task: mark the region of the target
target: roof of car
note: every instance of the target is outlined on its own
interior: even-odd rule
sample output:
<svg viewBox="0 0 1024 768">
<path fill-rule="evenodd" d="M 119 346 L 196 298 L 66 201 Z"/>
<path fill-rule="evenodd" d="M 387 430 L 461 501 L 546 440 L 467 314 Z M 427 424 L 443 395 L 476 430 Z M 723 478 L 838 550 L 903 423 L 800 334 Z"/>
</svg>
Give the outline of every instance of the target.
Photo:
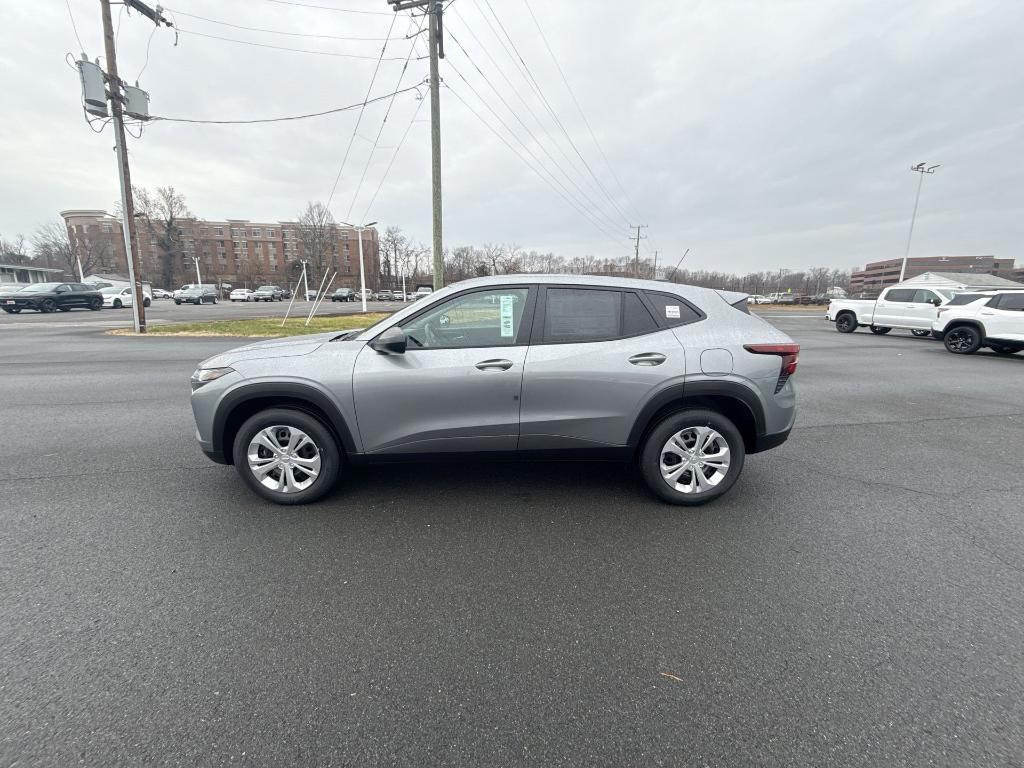
<svg viewBox="0 0 1024 768">
<path fill-rule="evenodd" d="M 628 287 L 649 290 L 671 290 L 682 287 L 682 284 L 663 281 L 625 277 L 566 274 L 519 274 L 515 275 L 501 275 L 473 278 L 451 284 L 460 288 L 498 284 L 536 283 L 553 284 L 572 284 L 617 287 Z"/>
</svg>

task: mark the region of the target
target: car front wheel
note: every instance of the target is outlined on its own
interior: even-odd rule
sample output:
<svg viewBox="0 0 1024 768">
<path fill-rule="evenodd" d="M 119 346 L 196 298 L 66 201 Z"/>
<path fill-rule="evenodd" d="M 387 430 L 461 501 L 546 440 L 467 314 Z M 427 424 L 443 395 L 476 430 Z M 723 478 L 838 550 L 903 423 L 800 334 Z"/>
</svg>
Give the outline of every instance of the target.
<svg viewBox="0 0 1024 768">
<path fill-rule="evenodd" d="M 654 494 L 666 502 L 679 505 L 694 506 L 706 503 L 723 495 L 731 488 L 741 473 L 745 457 L 745 446 L 739 431 L 731 421 L 717 412 L 701 409 L 691 409 L 668 415 L 655 427 L 646 440 L 640 459 L 640 470 L 648 486 Z"/>
<path fill-rule="evenodd" d="M 330 431 L 316 418 L 295 410 L 280 408 L 272 408 L 258 413 L 246 421 L 238 431 L 233 446 L 234 465 L 246 484 L 260 496 L 275 503 L 289 505 L 309 503 L 320 498 L 330 491 L 338 476 L 342 463 L 342 456 Z"/>
<path fill-rule="evenodd" d="M 980 332 L 975 328 L 971 326 L 958 326 L 947 332 L 944 341 L 945 346 L 948 351 L 955 354 L 972 354 L 978 351 L 981 346 L 983 340 Z"/>
</svg>

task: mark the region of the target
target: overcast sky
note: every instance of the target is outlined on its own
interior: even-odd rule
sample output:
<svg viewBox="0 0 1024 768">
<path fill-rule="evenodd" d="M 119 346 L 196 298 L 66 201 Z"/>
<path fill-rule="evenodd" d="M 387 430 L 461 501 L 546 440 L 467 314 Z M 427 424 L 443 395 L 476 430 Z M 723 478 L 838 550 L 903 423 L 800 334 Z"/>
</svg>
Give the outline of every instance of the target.
<svg viewBox="0 0 1024 768">
<path fill-rule="evenodd" d="M 1013 0 L 830 1 L 652 0 L 641 3 L 565 0 L 454 0 L 445 15 L 447 57 L 442 63 L 443 172 L 446 246 L 502 241 L 567 255 L 621 256 L 631 252 L 628 224 L 647 224 L 645 247 L 670 264 L 691 247 L 686 265 L 734 271 L 852 265 L 903 254 L 918 176 L 908 169 L 919 160 L 942 166 L 925 180 L 911 255 L 992 254 L 1024 260 L 1024 3 Z M 394 20 L 385 0 L 295 0 L 302 3 L 363 11 L 347 14 L 270 0 L 171 0 L 170 12 L 183 32 L 156 30 L 139 84 L 151 93 L 153 115 L 222 120 L 273 117 L 319 111 L 363 101 L 383 42 L 279 35 L 233 28 L 184 15 L 285 32 L 380 39 Z M 93 134 L 81 115 L 79 79 L 63 58 L 80 50 L 64 2 L 6 3 L 0 38 L 0 70 L 8 113 L 0 143 L 3 166 L 0 235 L 27 234 L 65 208 L 112 208 L 118 195 L 111 128 Z M 271 125 L 150 124 L 140 140 L 129 139 L 134 182 L 143 186 L 172 185 L 185 194 L 193 213 L 204 218 L 294 219 L 308 200 L 327 200 L 357 119 L 355 112 Z M 335 215 L 396 224 L 424 243 L 430 240 L 429 103 L 409 93 L 397 96 L 375 152 L 370 150 L 389 102 L 367 107 L 331 206 Z M 121 17 L 118 51 L 122 78 L 133 82 L 142 71 L 153 26 L 137 13 Z M 372 93 L 395 91 L 417 22 L 402 14 L 395 22 Z M 70 0 L 83 47 L 91 59 L 103 53 L 97 0 Z M 365 57 L 358 59 L 255 47 L 189 33 Z M 407 66 L 403 87 L 426 78 L 425 43 Z M 593 138 L 530 16 L 532 8 L 590 126 Z M 372 206 L 371 198 L 405 130 L 410 133 Z M 458 100 L 462 98 L 517 149 L 512 151 Z M 514 55 L 518 52 L 547 102 L 541 102 Z M 543 166 L 556 180 L 543 181 L 528 165 Z"/>
</svg>

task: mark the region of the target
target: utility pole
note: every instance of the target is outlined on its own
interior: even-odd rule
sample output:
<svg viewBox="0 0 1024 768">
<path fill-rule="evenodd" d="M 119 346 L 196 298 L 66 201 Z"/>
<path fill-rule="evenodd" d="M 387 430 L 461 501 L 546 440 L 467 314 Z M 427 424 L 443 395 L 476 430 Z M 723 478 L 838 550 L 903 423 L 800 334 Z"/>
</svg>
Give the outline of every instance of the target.
<svg viewBox="0 0 1024 768">
<path fill-rule="evenodd" d="M 110 97 L 122 203 L 122 226 L 130 281 L 133 287 L 133 324 L 136 333 L 146 333 L 144 295 L 141 279 L 141 268 L 136 247 L 134 206 L 123 122 L 121 83 L 118 73 L 110 6 L 110 0 L 100 0 L 107 67 L 107 80 L 110 90 Z"/>
<path fill-rule="evenodd" d="M 197 283 L 200 288 L 202 288 L 202 282 L 200 272 L 200 265 L 199 267 L 200 259 L 197 257 L 191 257 L 195 264 L 197 279 Z"/>
<path fill-rule="evenodd" d="M 922 187 L 925 174 L 933 174 L 939 165 L 926 166 L 923 162 L 912 166 L 910 170 L 920 174 L 910 226 L 905 254 L 903 258 L 900 275 L 899 282 L 904 280 L 911 244 L 915 220 Z"/>
<path fill-rule="evenodd" d="M 634 277 L 639 278 L 639 245 L 641 239 L 646 239 L 647 236 L 641 237 L 641 228 L 647 228 L 647 225 L 631 225 L 630 229 L 636 229 L 635 242 Z"/>
<path fill-rule="evenodd" d="M 416 8 L 425 8 L 429 18 L 429 49 L 430 71 L 432 183 L 432 229 L 433 285 L 435 291 L 443 287 L 444 275 L 442 225 L 441 143 L 439 59 L 444 59 L 443 22 L 443 9 L 441 0 L 386 0 L 395 12 Z"/>
<path fill-rule="evenodd" d="M 654 264 L 652 276 L 652 279 L 657 280 L 657 270 L 658 254 L 658 250 L 655 250 L 654 255 Z"/>
</svg>

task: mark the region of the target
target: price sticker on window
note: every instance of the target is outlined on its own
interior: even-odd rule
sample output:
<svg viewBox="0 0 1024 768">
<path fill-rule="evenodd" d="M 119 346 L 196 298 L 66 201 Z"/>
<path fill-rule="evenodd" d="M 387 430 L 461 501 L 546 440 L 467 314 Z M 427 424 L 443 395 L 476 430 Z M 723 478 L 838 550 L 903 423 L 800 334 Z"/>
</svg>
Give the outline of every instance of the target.
<svg viewBox="0 0 1024 768">
<path fill-rule="evenodd" d="M 502 338 L 510 338 L 514 336 L 514 314 L 513 310 L 514 304 L 514 296 L 510 295 L 502 295 L 500 298 L 500 334 Z"/>
<path fill-rule="evenodd" d="M 665 312 L 666 318 L 671 319 L 680 319 L 680 307 L 677 305 L 665 305 Z"/>
</svg>

